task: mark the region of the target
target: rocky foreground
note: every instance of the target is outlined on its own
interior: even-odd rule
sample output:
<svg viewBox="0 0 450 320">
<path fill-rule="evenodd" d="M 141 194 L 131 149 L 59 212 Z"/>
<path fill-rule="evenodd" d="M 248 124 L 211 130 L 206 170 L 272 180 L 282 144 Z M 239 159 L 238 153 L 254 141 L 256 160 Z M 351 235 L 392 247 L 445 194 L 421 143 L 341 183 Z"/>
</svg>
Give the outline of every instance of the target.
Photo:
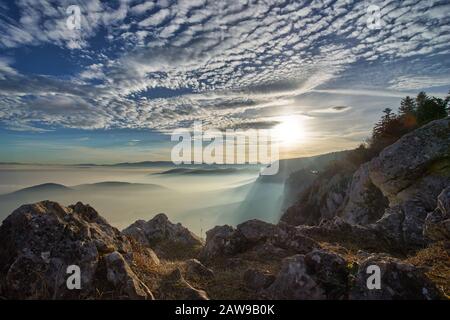
<svg viewBox="0 0 450 320">
<path fill-rule="evenodd" d="M 247 221 L 235 227 L 218 226 L 208 231 L 205 242 L 180 224 L 174 224 L 162 213 L 147 221 L 137 221 L 121 232 L 113 227 L 90 206 L 80 203 L 67 207 L 51 201 L 45 201 L 20 207 L 4 220 L 0 228 L 0 296 L 7 299 L 447 299 L 450 293 L 450 124 L 449 118 L 433 122 L 402 138 L 355 172 L 338 171 L 326 181 L 317 181 L 300 196 L 300 201 L 287 211 L 279 223 L 275 225 L 256 220 Z M 381 289 L 367 289 L 367 268 L 372 265 L 378 266 L 381 271 Z M 69 289 L 67 267 L 71 265 L 79 266 L 81 274 L 80 289 Z"/>
</svg>

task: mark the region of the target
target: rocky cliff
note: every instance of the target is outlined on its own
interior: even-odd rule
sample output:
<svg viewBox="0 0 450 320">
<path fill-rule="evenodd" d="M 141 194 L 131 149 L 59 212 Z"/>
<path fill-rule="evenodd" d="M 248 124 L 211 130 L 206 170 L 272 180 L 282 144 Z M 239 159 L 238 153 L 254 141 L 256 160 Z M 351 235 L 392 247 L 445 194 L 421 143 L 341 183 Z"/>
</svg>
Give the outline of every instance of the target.
<svg viewBox="0 0 450 320">
<path fill-rule="evenodd" d="M 46 201 L 20 207 L 4 220 L 0 230 L 0 276 L 1 292 L 4 297 L 16 299 L 29 298 L 51 299 L 101 297 L 105 291 L 113 298 L 152 299 L 153 295 L 145 284 L 139 280 L 129 265 L 130 256 L 133 252 L 131 242 L 118 230 L 112 227 L 92 208 L 81 203 L 68 207 L 64 207 L 55 202 Z M 69 290 L 66 283 L 68 267 L 72 265 L 79 267 L 82 273 L 80 286 L 81 290 Z"/>
<path fill-rule="evenodd" d="M 160 214 L 148 221 L 137 221 L 121 232 L 110 225 L 91 206 L 80 203 L 67 207 L 48 201 L 22 206 L 6 218 L 0 227 L 0 297 L 11 299 L 279 299 L 435 299 L 448 298 L 450 290 L 450 137 L 450 118 L 433 122 L 405 136 L 384 150 L 375 158 L 357 168 L 349 166 L 336 167 L 314 180 L 301 196 L 301 200 L 287 212 L 277 225 L 251 219 L 236 226 L 218 226 L 207 232 L 205 242 L 181 225 L 172 223 L 165 214 Z M 370 290 L 367 286 L 368 268 L 375 265 L 380 269 L 380 289 Z M 80 287 L 72 288 L 68 284 L 74 266 L 80 270 Z"/>
<path fill-rule="evenodd" d="M 341 217 L 346 223 L 362 225 L 373 232 L 381 234 L 400 248 L 419 249 L 428 243 L 428 239 L 423 233 L 426 216 L 436 209 L 438 196 L 450 183 L 450 119 L 446 118 L 432 122 L 406 135 L 390 146 L 386 148 L 375 158 L 352 171 L 351 166 L 345 165 L 322 177 L 315 181 L 314 185 L 301 195 L 297 204 L 288 209 L 282 218 L 285 222 L 296 225 L 306 224 L 319 225 L 323 220 Z"/>
</svg>

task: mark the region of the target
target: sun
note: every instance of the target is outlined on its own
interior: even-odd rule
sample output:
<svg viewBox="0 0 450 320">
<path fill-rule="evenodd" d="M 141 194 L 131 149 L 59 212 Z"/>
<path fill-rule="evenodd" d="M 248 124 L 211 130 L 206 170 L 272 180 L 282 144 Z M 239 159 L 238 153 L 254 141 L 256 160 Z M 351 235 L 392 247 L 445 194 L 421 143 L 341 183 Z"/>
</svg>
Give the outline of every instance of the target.
<svg viewBox="0 0 450 320">
<path fill-rule="evenodd" d="M 280 117 L 277 121 L 281 122 L 273 128 L 273 136 L 278 140 L 281 145 L 291 146 L 300 143 L 306 138 L 306 132 L 303 117 L 294 115 L 292 116 L 286 116 Z"/>
</svg>

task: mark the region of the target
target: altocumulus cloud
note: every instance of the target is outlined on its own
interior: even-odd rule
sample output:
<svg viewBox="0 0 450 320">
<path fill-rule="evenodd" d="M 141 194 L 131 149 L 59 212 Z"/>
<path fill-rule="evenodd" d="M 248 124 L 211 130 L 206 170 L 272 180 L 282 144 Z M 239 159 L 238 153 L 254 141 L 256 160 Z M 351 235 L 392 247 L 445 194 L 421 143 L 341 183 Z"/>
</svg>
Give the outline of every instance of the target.
<svg viewBox="0 0 450 320">
<path fill-rule="evenodd" d="M 449 85 L 450 5 L 444 1 L 374 1 L 380 7 L 381 25 L 379 29 L 368 28 L 367 1 L 297 1 L 254 0 L 236 1 L 183 0 L 149 1 L 124 0 L 113 3 L 98 0 L 84 1 L 19 0 L 14 3 L 2 3 L 0 19 L 0 122 L 5 127 L 18 130 L 34 130 L 36 126 L 84 128 L 150 128 L 164 131 L 189 125 L 195 120 L 202 120 L 211 127 L 259 127 L 273 124 L 264 117 L 269 107 L 275 117 L 277 109 L 302 108 L 294 103 L 297 97 L 312 91 L 343 89 L 352 83 L 352 90 L 364 89 L 400 91 Z M 15 54 L 24 48 L 32 52 L 39 47 L 56 48 L 67 54 L 68 73 L 63 75 L 50 75 L 44 71 L 37 72 L 22 69 L 23 57 Z M 81 29 L 70 30 L 66 25 L 66 7 L 78 4 L 81 10 Z M 324 110 L 331 114 L 348 110 L 331 106 Z M 382 67 L 389 63 L 398 67 L 390 69 Z M 365 86 L 360 88 L 353 85 L 362 81 Z M 374 74 L 366 74 L 361 70 L 371 70 Z M 252 121 L 243 117 L 252 115 Z"/>
</svg>

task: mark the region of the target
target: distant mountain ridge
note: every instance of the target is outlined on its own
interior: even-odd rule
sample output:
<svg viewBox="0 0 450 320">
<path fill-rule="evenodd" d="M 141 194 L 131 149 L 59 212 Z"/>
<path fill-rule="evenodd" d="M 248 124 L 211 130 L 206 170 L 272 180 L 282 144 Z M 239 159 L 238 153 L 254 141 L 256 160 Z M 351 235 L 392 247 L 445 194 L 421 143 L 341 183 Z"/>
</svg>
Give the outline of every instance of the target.
<svg viewBox="0 0 450 320">
<path fill-rule="evenodd" d="M 69 192 L 73 191 L 82 190 L 86 188 L 92 189 L 97 188 L 119 188 L 128 187 L 145 188 L 149 188 L 168 189 L 164 187 L 154 184 L 139 183 L 135 183 L 116 181 L 106 181 L 102 182 L 88 184 L 83 184 L 72 186 L 66 186 L 61 184 L 53 183 L 48 183 L 40 184 L 28 187 L 14 191 L 10 193 L 2 194 L 0 196 L 0 200 L 1 197 L 37 192 Z"/>
<path fill-rule="evenodd" d="M 30 192 L 38 192 L 43 191 L 54 192 L 69 191 L 73 190 L 73 189 L 64 185 L 55 183 L 46 183 L 42 184 L 36 185 L 21 189 L 15 191 L 7 194 L 1 195 L 0 196 L 1 197 L 5 195 L 15 195 Z"/>
<path fill-rule="evenodd" d="M 63 203 L 69 203 L 78 199 L 92 199 L 89 201 L 106 198 L 111 196 L 116 198 L 120 196 L 129 197 L 136 195 L 154 194 L 175 192 L 167 188 L 156 184 L 134 183 L 115 181 L 107 181 L 103 182 L 70 186 L 54 183 L 46 183 L 24 188 L 8 193 L 0 195 L 0 221 L 4 219 L 7 213 L 23 203 L 32 203 L 49 199 L 57 200 Z"/>
<path fill-rule="evenodd" d="M 219 168 L 221 167 L 205 168 L 198 168 L 194 169 L 194 168 L 181 167 L 167 170 L 162 172 L 154 173 L 156 175 L 170 175 L 174 174 L 193 175 L 205 175 L 226 174 L 230 174 L 248 172 L 255 172 L 259 169 L 253 168 L 239 168 L 227 167 Z"/>
</svg>

